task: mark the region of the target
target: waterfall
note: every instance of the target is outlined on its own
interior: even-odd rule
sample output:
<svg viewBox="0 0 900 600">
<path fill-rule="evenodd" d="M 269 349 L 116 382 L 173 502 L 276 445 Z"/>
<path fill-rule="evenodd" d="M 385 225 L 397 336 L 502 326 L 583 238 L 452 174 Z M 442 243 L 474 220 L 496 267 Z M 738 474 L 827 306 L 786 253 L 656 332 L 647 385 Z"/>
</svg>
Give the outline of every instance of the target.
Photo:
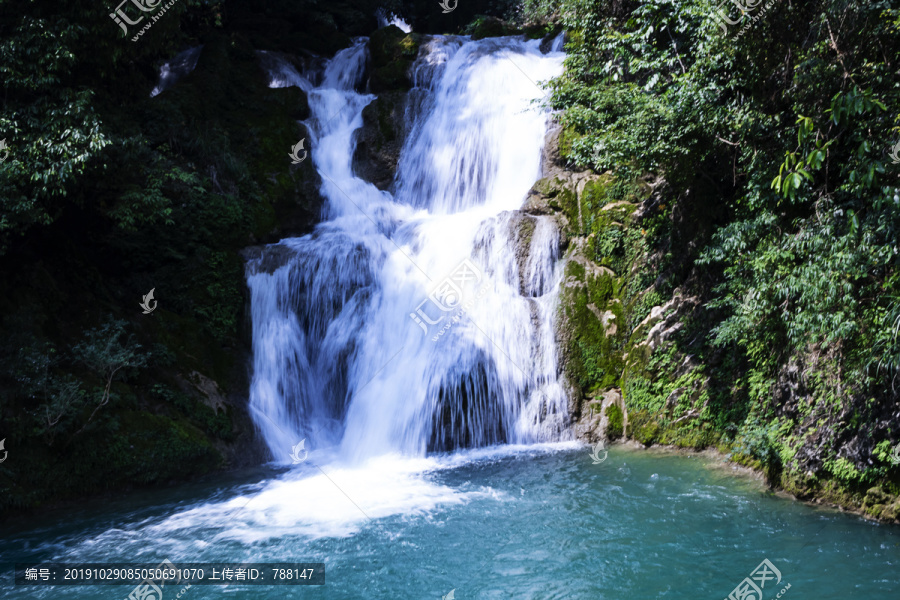
<svg viewBox="0 0 900 600">
<path fill-rule="evenodd" d="M 171 60 L 161 65 L 159 81 L 150 94 L 150 97 L 155 97 L 163 91 L 174 86 L 178 79 L 191 72 L 196 67 L 203 45 L 190 48 L 178 54 Z"/>
<path fill-rule="evenodd" d="M 388 12 L 381 8 L 379 8 L 375 15 L 377 19 L 379 27 L 382 28 L 390 25 L 394 25 L 401 29 L 404 33 L 411 33 L 411 27 L 405 21 L 393 13 Z"/>
<path fill-rule="evenodd" d="M 376 97 L 357 91 L 365 75 L 368 41 L 362 37 L 325 64 L 323 73 L 301 73 L 273 54 L 264 59 L 273 86 L 296 85 L 308 92 L 311 115 L 307 122 L 309 156 L 322 181 L 323 220 L 311 234 L 270 245 L 247 263 L 247 281 L 251 293 L 253 368 L 249 407 L 275 461 L 288 463 L 291 447 L 305 438 L 307 449 L 329 447 L 351 461 L 388 452 L 421 457 L 428 452 L 505 443 L 523 444 L 570 439 L 565 393 L 558 381 L 553 326 L 560 275 L 557 232 L 550 218 L 519 213 L 527 191 L 541 175 L 541 157 L 548 116 L 536 101 L 545 95 L 536 83 L 562 73 L 562 52 L 540 53 L 540 41 L 499 38 L 471 41 L 467 38 L 436 36 L 424 45 L 413 68 L 414 82 L 407 113 L 408 132 L 391 194 L 355 176 L 350 163 L 364 108 Z"/>
<path fill-rule="evenodd" d="M 562 52 L 564 48 L 566 34 L 564 30 L 558 34 L 553 40 L 551 46 L 551 52 Z"/>
</svg>

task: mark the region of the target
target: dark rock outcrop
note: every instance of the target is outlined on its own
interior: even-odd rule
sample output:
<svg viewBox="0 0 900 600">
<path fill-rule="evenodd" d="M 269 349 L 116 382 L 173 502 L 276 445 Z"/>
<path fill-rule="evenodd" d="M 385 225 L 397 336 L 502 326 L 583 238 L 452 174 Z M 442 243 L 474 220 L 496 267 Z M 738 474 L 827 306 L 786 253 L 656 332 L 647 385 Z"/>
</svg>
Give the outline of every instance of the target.
<svg viewBox="0 0 900 600">
<path fill-rule="evenodd" d="M 353 158 L 353 168 L 358 177 L 371 182 L 380 189 L 387 190 L 392 185 L 398 164 L 402 147 L 407 134 L 407 127 L 405 115 L 408 101 L 408 93 L 401 91 L 391 91 L 382 93 L 363 110 L 363 126 L 357 133 L 357 145 Z"/>
<path fill-rule="evenodd" d="M 410 68 L 417 56 L 422 36 L 414 33 L 407 34 L 395 25 L 390 25 L 374 32 L 371 36 L 369 42 L 371 61 L 367 87 L 373 94 L 393 90 L 408 90 L 412 84 L 410 77 Z"/>
</svg>

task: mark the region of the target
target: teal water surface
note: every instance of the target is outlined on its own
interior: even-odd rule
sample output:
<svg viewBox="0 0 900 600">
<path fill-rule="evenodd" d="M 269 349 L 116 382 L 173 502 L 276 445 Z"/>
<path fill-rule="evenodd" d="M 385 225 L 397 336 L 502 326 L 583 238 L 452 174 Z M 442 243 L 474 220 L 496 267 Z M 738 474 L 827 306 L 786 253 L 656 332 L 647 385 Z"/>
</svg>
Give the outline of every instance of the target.
<svg viewBox="0 0 900 600">
<path fill-rule="evenodd" d="M 360 466 L 345 466 L 312 453 L 308 461 L 289 471 L 258 471 L 242 474 L 243 480 L 157 490 L 34 518 L 28 527 L 6 527 L 1 539 L 4 570 L 1 598 L 126 599 L 133 586 L 11 587 L 10 562 L 158 562 L 166 558 L 174 562 L 325 562 L 326 586 L 192 586 L 179 599 L 440 599 L 454 589 L 455 599 L 722 599 L 767 558 L 781 573 L 781 583 L 768 582 L 762 598 L 780 598 L 811 599 L 900 598 L 900 530 L 827 509 L 817 509 L 770 493 L 755 479 L 735 476 L 717 460 L 698 455 L 669 455 L 615 446 L 603 463 L 593 464 L 587 449 L 572 443 L 529 447 L 502 447 L 423 459 L 380 457 Z"/>
</svg>

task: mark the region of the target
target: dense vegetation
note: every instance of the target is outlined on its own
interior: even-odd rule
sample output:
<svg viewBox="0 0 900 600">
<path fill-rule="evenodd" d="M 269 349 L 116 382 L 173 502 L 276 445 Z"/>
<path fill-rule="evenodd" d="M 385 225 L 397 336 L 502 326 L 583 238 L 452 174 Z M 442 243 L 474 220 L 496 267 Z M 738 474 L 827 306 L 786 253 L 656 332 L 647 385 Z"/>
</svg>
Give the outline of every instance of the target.
<svg viewBox="0 0 900 600">
<path fill-rule="evenodd" d="M 569 212 L 572 233 L 585 239 L 587 258 L 612 270 L 597 278 L 586 276 L 586 299 L 602 310 L 612 297 L 620 331 L 591 333 L 590 322 L 572 339 L 572 374 L 593 398 L 612 386 L 622 388 L 632 436 L 649 443 L 663 441 L 696 447 L 719 443 L 738 458 L 764 467 L 773 480 L 800 494 L 818 494 L 848 505 L 865 503 L 869 514 L 897 519 L 900 509 L 883 498 L 900 492 L 900 470 L 887 457 L 900 440 L 900 254 L 900 165 L 889 156 L 900 135 L 900 12 L 888 2 L 829 1 L 772 3 L 763 14 L 761 4 L 731 27 L 713 19 L 713 5 L 700 1 L 593 2 L 589 0 L 529 1 L 525 13 L 530 20 L 562 21 L 570 32 L 566 75 L 553 83 L 552 106 L 563 111 L 560 151 L 572 163 L 606 174 L 588 185 Z M 664 314 L 650 315 L 653 305 L 664 305 Z M 578 293 L 569 312 L 578 318 Z"/>
<path fill-rule="evenodd" d="M 418 0 L 180 0 L 134 42 L 143 22 L 125 33 L 110 17 L 118 4 L 86 1 L 0 0 L 0 137 L 7 147 L 0 150 L 0 290 L 0 437 L 9 456 L 0 465 L 0 512 L 140 485 L 155 485 L 261 459 L 245 410 L 248 343 L 242 248 L 308 230 L 319 215 L 318 181 L 309 161 L 293 167 L 286 154 L 306 133 L 298 120 L 309 116 L 305 95 L 296 88 L 270 89 L 256 50 L 288 52 L 298 64 L 331 54 L 378 28 L 378 9 L 401 14 L 423 31 L 457 32 L 478 14 L 510 12 L 512 0 L 476 0 L 445 15 L 437 2 Z M 173 88 L 150 99 L 162 63 L 186 48 L 204 45 L 196 68 Z M 157 309 L 145 316 L 138 303 L 153 288 Z M 397 65 L 373 64 L 391 74 Z M 402 76 L 381 86 L 403 85 Z M 127 2 L 131 20 L 140 13 Z"/>
<path fill-rule="evenodd" d="M 35 506 L 53 500 L 182 478 L 260 458 L 247 438 L 250 427 L 240 402 L 228 402 L 245 396 L 246 343 L 241 334 L 246 293 L 240 248 L 305 228 L 317 218 L 319 202 L 310 163 L 291 168 L 286 151 L 306 134 L 296 121 L 308 115 L 305 97 L 298 89 L 269 89 L 252 44 L 256 29 L 275 19 L 264 2 L 253 15 L 244 3 L 180 1 L 134 43 L 108 16 L 113 8 L 97 2 L 33 2 L 1 0 L 0 9 L 0 138 L 5 138 L 10 153 L 0 165 L 0 359 L 0 435 L 10 456 L 0 467 L 0 508 Z M 349 36 L 376 28 L 373 2 L 341 3 L 337 15 L 296 7 L 272 34 L 273 45 L 291 43 L 278 35 L 291 20 L 302 21 L 290 33 L 311 39 L 311 49 L 328 53 L 349 43 Z M 175 88 L 150 99 L 162 63 L 179 50 L 202 43 L 204 48 L 196 69 Z M 137 303 L 153 288 L 158 309 L 144 316 Z M 235 21 L 246 27 L 241 32 L 227 26 Z"/>
<path fill-rule="evenodd" d="M 377 8 L 403 16 L 420 33 L 466 32 L 479 37 L 524 31 L 533 38 L 564 26 L 568 32 L 567 74 L 551 84 L 550 103 L 559 111 L 561 163 L 594 172 L 582 187 L 552 176 L 535 188 L 565 220 L 571 244 L 566 279 L 582 283 L 564 290 L 567 371 L 575 388 L 593 403 L 605 397 L 609 436 L 694 447 L 717 445 L 797 494 L 825 496 L 884 518 L 900 517 L 900 469 L 887 459 L 900 440 L 900 290 L 897 237 L 900 220 L 900 167 L 888 155 L 900 135 L 900 12 L 887 2 L 775 0 L 763 13 L 761 3 L 737 25 L 722 26 L 706 1 L 462 0 L 449 15 L 431 0 L 181 0 L 136 43 L 122 33 L 104 3 L 0 0 L 0 135 L 10 150 L 0 167 L 0 431 L 10 457 L 0 465 L 0 511 L 136 485 L 156 484 L 256 459 L 242 407 L 247 349 L 241 248 L 307 230 L 318 216 L 317 183 L 309 162 L 291 168 L 286 151 L 305 135 L 306 98 L 297 88 L 268 89 L 256 50 L 282 51 L 301 61 L 332 53 L 377 28 Z M 375 37 L 371 85 L 384 92 L 402 88 L 416 40 L 386 29 Z M 182 49 L 203 44 L 198 67 L 174 88 L 150 99 L 162 63 Z M 160 308 L 143 316 L 137 302 L 153 287 Z"/>
</svg>

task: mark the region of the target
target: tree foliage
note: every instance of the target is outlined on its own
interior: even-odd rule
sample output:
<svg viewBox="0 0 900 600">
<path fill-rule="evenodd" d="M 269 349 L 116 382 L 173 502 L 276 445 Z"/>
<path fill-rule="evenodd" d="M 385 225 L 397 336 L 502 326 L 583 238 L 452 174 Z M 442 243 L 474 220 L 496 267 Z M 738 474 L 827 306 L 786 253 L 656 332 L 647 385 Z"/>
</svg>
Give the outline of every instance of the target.
<svg viewBox="0 0 900 600">
<path fill-rule="evenodd" d="M 563 150 L 573 163 L 633 179 L 649 172 L 663 176 L 680 213 L 696 219 L 693 239 L 682 246 L 693 268 L 695 285 L 718 320 L 710 325 L 709 344 L 720 349 L 740 349 L 750 369 L 734 386 L 760 390 L 750 398 L 756 404 L 734 414 L 776 415 L 787 408 L 772 405 L 767 391 L 788 362 L 799 357 L 829 356 L 817 395 L 834 399 L 839 407 L 815 418 L 836 419 L 841 410 L 871 419 L 889 414 L 896 397 L 900 344 L 898 337 L 900 165 L 891 161 L 891 151 L 900 138 L 900 11 L 889 1 L 829 0 L 799 3 L 775 0 L 764 12 L 748 12 L 733 26 L 720 25 L 713 15 L 716 5 L 702 0 L 595 1 L 591 0 L 547 0 L 526 2 L 535 19 L 558 17 L 569 29 L 565 75 L 552 82 L 552 106 L 562 111 Z M 840 453 L 840 426 L 832 432 L 827 452 Z M 898 434 L 881 429 L 874 437 Z M 861 442 L 871 451 L 874 441 Z"/>
</svg>

